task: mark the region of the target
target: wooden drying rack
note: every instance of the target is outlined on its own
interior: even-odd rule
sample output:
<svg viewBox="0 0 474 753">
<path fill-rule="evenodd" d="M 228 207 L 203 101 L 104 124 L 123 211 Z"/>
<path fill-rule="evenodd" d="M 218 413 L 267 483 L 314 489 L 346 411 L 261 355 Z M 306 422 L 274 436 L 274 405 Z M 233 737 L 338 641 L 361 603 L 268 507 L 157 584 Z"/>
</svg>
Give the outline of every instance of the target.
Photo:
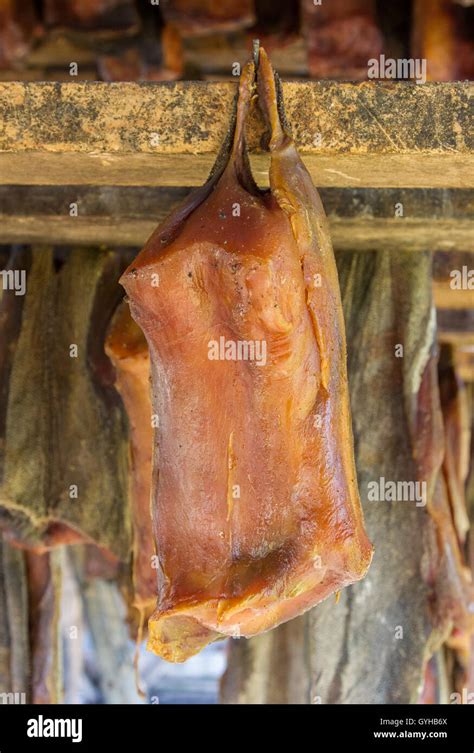
<svg viewBox="0 0 474 753">
<path fill-rule="evenodd" d="M 229 82 L 127 83 L 0 83 L 0 219 L 3 243 L 99 244 L 140 246 L 154 227 L 187 192 L 187 188 L 204 183 L 227 130 L 237 87 Z M 379 249 L 449 252 L 455 264 L 474 258 L 474 142 L 472 131 L 472 83 L 449 83 L 365 82 L 356 84 L 332 82 L 287 82 L 283 84 L 287 118 L 299 150 L 317 186 L 321 188 L 336 250 L 368 251 Z M 470 347 L 474 342 L 474 291 L 451 291 L 444 272 L 435 279 L 435 300 L 444 317 L 440 317 L 440 338 Z M 260 185 L 268 184 L 268 156 L 262 152 L 263 123 L 255 111 L 247 128 L 253 173 Z M 464 366 L 464 375 L 474 380 L 474 353 Z M 79 206 L 78 217 L 70 217 L 69 207 L 74 201 Z M 394 208 L 401 201 L 405 216 L 396 218 Z"/>
<path fill-rule="evenodd" d="M 0 83 L 0 180 L 1 184 L 44 185 L 84 184 L 131 186 L 194 186 L 204 182 L 227 129 L 237 86 L 229 82 L 132 83 L 88 83 Z M 288 82 L 284 84 L 285 107 L 292 132 L 307 166 L 319 187 L 429 188 L 474 188 L 474 160 L 469 105 L 474 84 L 462 83 L 443 84 L 383 83 Z M 252 152 L 259 146 L 264 126 L 255 113 L 249 128 L 249 146 Z M 266 158 L 256 153 L 253 166 L 257 181 L 266 182 Z"/>
</svg>

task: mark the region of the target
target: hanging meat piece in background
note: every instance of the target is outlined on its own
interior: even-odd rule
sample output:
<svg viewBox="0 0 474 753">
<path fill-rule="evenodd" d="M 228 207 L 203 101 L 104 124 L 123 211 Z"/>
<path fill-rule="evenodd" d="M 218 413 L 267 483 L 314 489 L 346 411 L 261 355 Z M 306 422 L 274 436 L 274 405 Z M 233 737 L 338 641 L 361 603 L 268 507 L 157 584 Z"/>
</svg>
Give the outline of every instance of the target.
<svg viewBox="0 0 474 753">
<path fill-rule="evenodd" d="M 474 628 L 474 592 L 470 570 L 464 555 L 464 547 L 469 526 L 464 490 L 468 469 L 469 435 L 468 416 L 465 389 L 454 371 L 452 350 L 448 347 L 442 347 L 438 372 L 439 392 L 444 428 L 444 444 L 443 461 L 428 508 L 431 517 L 435 524 L 422 573 L 432 589 L 430 604 L 433 623 L 443 630 L 449 645 L 463 653 L 469 645 L 470 636 Z"/>
<path fill-rule="evenodd" d="M 63 259 L 55 258 L 51 248 L 38 247 L 12 256 L 8 266 L 24 280 L 24 293 L 18 296 L 12 288 L 0 290 L 0 317 L 4 324 L 5 337 L 0 342 L 0 384 L 2 397 L 0 416 L 0 526 L 9 541 L 40 551 L 56 545 L 81 541 L 95 542 L 121 562 L 128 562 L 131 546 L 127 488 L 127 443 L 126 420 L 120 400 L 113 386 L 113 369 L 103 350 L 106 329 L 121 295 L 117 281 L 125 265 L 119 253 L 91 248 L 70 249 Z"/>
<path fill-rule="evenodd" d="M 150 46 L 141 40 L 135 45 L 124 50 L 102 55 L 98 59 L 97 63 L 100 76 L 104 81 L 112 82 L 117 81 L 162 81 L 175 80 L 182 74 L 183 68 L 182 39 L 176 29 L 171 24 L 162 28 L 160 43 L 160 55 L 150 54 Z M 156 48 L 156 39 L 154 43 Z"/>
<path fill-rule="evenodd" d="M 32 0 L 0 0 L 0 69 L 12 66 L 21 61 L 28 53 L 35 38 L 40 35 L 41 31 L 35 10 L 35 6 Z"/>
<path fill-rule="evenodd" d="M 418 700 L 418 704 L 429 705 L 439 703 L 438 694 L 439 681 L 435 655 L 426 664 L 424 674 L 422 688 Z"/>
<path fill-rule="evenodd" d="M 325 216 L 316 190 L 280 120 L 273 71 L 262 49 L 258 68 L 258 97 L 270 131 L 270 191 L 259 191 L 250 173 L 244 143 L 244 127 L 254 89 L 254 65 L 246 64 L 241 79 L 236 125 L 231 151 L 224 153 L 209 181 L 159 226 L 122 278 L 134 317 L 148 340 L 152 370 L 152 406 L 160 424 L 155 434 L 152 506 L 159 570 L 158 607 L 149 622 L 149 648 L 170 661 L 183 661 L 220 636 L 255 635 L 290 619 L 366 574 L 373 552 L 364 530 L 355 475 L 347 381 L 344 329 L 337 274 Z"/>
<path fill-rule="evenodd" d="M 139 17 L 133 0 L 44 0 L 44 21 L 47 27 L 69 27 L 72 31 L 90 30 L 94 32 L 111 31 L 134 33 L 139 29 Z"/>
<path fill-rule="evenodd" d="M 454 364 L 455 355 L 452 346 L 444 345 L 441 349 L 438 371 L 439 375 L 440 395 L 445 431 L 445 450 L 443 466 L 443 471 L 447 488 L 453 522 L 460 547 L 464 546 L 470 525 L 466 508 L 465 489 L 469 469 L 471 432 L 469 404 L 466 387 L 456 372 Z"/>
<path fill-rule="evenodd" d="M 174 80 L 183 74 L 183 52 L 181 35 L 177 27 L 169 23 L 164 23 L 161 13 L 161 6 L 146 5 L 140 8 L 142 29 L 140 34 L 125 50 L 120 42 L 115 46 L 109 46 L 108 50 L 100 55 L 97 62 L 99 73 L 102 79 L 109 82 L 118 81 L 159 81 Z"/>
<path fill-rule="evenodd" d="M 289 3 L 284 0 L 255 0 L 255 7 L 256 19 L 254 28 L 251 30 L 254 37 L 258 37 L 261 41 L 264 39 L 274 45 L 284 44 L 289 38 L 294 37 L 299 33 L 299 3 Z"/>
<path fill-rule="evenodd" d="M 310 75 L 317 78 L 336 78 L 348 80 L 366 80 L 367 76 L 369 59 L 378 57 L 382 51 L 382 36 L 377 24 L 376 13 L 376 5 L 374 0 L 333 0 L 316 5 L 312 0 L 301 0 L 302 29 L 307 41 Z"/>
<path fill-rule="evenodd" d="M 218 31 L 234 31 L 251 26 L 255 22 L 254 4 L 253 0 L 163 0 L 161 7 L 165 20 L 177 27 L 183 36 L 190 36 L 211 33 Z"/>
<path fill-rule="evenodd" d="M 12 694 L 10 703 L 31 703 L 30 684 L 30 658 L 28 616 L 28 595 L 26 566 L 24 553 L 6 542 L 0 537 L 0 693 Z"/>
<path fill-rule="evenodd" d="M 438 81 L 449 81 L 456 78 L 457 58 L 456 30 L 455 25 L 455 9 L 451 0 L 414 0 L 413 9 L 412 41 L 413 57 L 426 60 L 427 80 Z"/>
<path fill-rule="evenodd" d="M 466 643 L 466 637 L 472 633 L 474 626 L 474 593 L 471 573 L 465 562 L 458 538 L 452 515 L 446 478 L 443 471 L 439 476 L 429 507 L 429 512 L 435 526 L 431 534 L 423 569 L 423 575 L 431 589 L 430 602 L 430 612 L 433 623 L 443 635 L 443 642 L 447 639 L 452 647 L 460 646 L 462 648 Z"/>
<path fill-rule="evenodd" d="M 472 35 L 472 31 L 474 19 L 474 8 L 460 7 L 451 0 L 414 0 L 413 7 L 412 36 L 412 57 L 426 59 L 427 81 L 452 81 L 470 79 L 474 76 L 474 41 Z"/>
<path fill-rule="evenodd" d="M 258 38 L 271 56 L 275 65 L 285 77 L 309 75 L 305 42 L 299 31 L 299 3 L 289 3 L 285 0 L 255 0 L 255 22 L 251 27 L 241 29 L 231 33 L 219 29 L 207 34 L 203 32 L 191 36 L 187 35 L 183 45 L 185 63 L 190 76 L 213 80 L 234 79 L 232 72 L 236 61 L 243 61 L 247 58 L 249 46 L 254 38 Z M 181 28 L 177 27 L 178 34 Z"/>
<path fill-rule="evenodd" d="M 472 382 L 469 387 L 471 426 L 470 468 L 466 488 L 466 500 L 468 513 L 471 524 L 466 547 L 468 560 L 471 571 L 474 575 L 474 384 Z M 464 685 L 470 693 L 474 693 L 474 632 L 470 640 L 469 655 L 465 665 L 465 680 Z M 474 694 L 470 697 L 474 700 Z"/>
<path fill-rule="evenodd" d="M 62 674 L 59 620 L 60 616 L 61 578 L 60 552 L 38 554 L 28 551 L 25 556 L 28 580 L 29 622 L 29 629 L 31 652 L 31 694 L 32 704 L 56 704 L 62 702 Z"/>
<path fill-rule="evenodd" d="M 153 568 L 154 546 L 152 531 L 150 500 L 151 489 L 153 432 L 152 425 L 150 387 L 150 363 L 147 343 L 141 330 L 131 317 L 128 305 L 123 302 L 118 308 L 110 326 L 105 345 L 106 352 L 114 365 L 117 373 L 116 386 L 123 400 L 129 422 L 130 446 L 130 495 L 132 510 L 133 540 L 133 566 L 134 606 L 140 609 L 146 609 L 154 604 L 157 594 L 156 568 Z"/>
<path fill-rule="evenodd" d="M 433 514 L 439 517 L 440 556 L 438 560 L 434 559 L 433 573 L 436 580 L 435 614 L 438 621 L 449 618 L 451 623 L 446 643 L 452 657 L 452 679 L 454 691 L 462 692 L 462 687 L 467 687 L 472 635 L 474 628 L 474 588 L 472 582 L 472 571 L 465 556 L 467 536 L 470 526 L 465 493 L 470 457 L 471 431 L 471 412 L 466 388 L 456 372 L 453 346 L 442 345 L 438 371 L 445 436 L 445 448 L 442 472 L 440 476 L 438 493 L 434 500 Z"/>
</svg>

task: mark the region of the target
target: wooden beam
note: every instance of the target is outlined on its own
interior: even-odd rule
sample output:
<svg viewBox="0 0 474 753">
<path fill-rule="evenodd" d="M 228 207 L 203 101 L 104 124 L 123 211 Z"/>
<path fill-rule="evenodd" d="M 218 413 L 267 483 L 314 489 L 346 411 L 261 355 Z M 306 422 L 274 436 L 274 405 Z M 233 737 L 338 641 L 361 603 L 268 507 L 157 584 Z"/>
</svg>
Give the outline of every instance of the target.
<svg viewBox="0 0 474 753">
<path fill-rule="evenodd" d="M 128 83 L 28 83 L 12 82 L 0 84 L 0 180 L 1 184 L 52 185 L 72 184 L 181 186 L 201 184 L 205 179 L 227 130 L 237 85 L 229 82 Z M 333 82 L 285 82 L 284 91 L 287 114 L 296 141 L 307 166 L 319 186 L 386 187 L 474 187 L 473 139 L 469 129 L 469 100 L 474 86 L 470 83 L 431 83 L 420 86 L 409 82 L 363 82 L 358 84 Z M 264 126 L 255 111 L 247 128 L 255 177 L 263 186 L 267 181 L 267 156 L 259 152 Z"/>
<path fill-rule="evenodd" d="M 437 308 L 448 309 L 474 309 L 474 287 L 470 289 L 466 288 L 455 289 L 451 288 L 448 281 L 438 282 L 433 280 L 433 287 L 434 301 Z M 470 269 L 474 271 L 474 257 L 470 265 Z"/>
<path fill-rule="evenodd" d="M 164 216 L 163 207 L 150 218 L 135 219 L 125 217 L 116 221 L 110 217 L 84 217 L 23 215 L 11 217 L 0 216 L 0 243 L 45 243 L 83 245 L 99 244 L 141 247 Z M 394 250 L 406 250 L 415 252 L 437 248 L 468 248 L 473 249 L 474 222 L 466 220 L 458 221 L 455 228 L 452 223 L 440 221 L 430 223 L 414 220 L 407 220 L 403 223 L 392 220 L 341 218 L 330 216 L 329 220 L 333 245 L 337 251 L 376 251 L 382 248 Z M 456 302 L 448 301 L 444 306 L 451 308 L 462 301 L 456 296 Z"/>
<path fill-rule="evenodd" d="M 454 359 L 456 370 L 461 379 L 466 382 L 474 382 L 474 342 L 473 344 L 462 347 L 455 348 L 454 353 Z"/>
<path fill-rule="evenodd" d="M 104 244 L 139 247 L 143 244 L 154 228 L 189 192 L 188 188 L 66 186 L 0 186 L 0 243 Z M 329 218 L 334 247 L 340 251 L 376 251 L 382 248 L 397 250 L 449 250 L 448 258 L 456 251 L 474 252 L 474 190 L 370 189 L 347 189 L 323 188 L 321 196 Z M 70 216 L 70 204 L 77 204 L 77 216 Z M 439 280 L 442 285 L 449 276 L 447 270 Z M 394 217 L 400 206 L 403 211 L 403 217 Z"/>
<path fill-rule="evenodd" d="M 461 253 L 458 248 L 454 253 L 439 252 L 435 257 L 433 268 L 433 289 L 435 306 L 440 309 L 460 310 L 465 309 L 474 309 L 474 256 L 469 253 Z"/>
<path fill-rule="evenodd" d="M 457 309 L 451 310 L 446 310 L 442 309 L 437 311 L 438 335 L 438 341 L 446 343 L 451 343 L 457 347 L 468 348 L 474 344 L 474 309 L 467 309 L 461 310 Z"/>
</svg>

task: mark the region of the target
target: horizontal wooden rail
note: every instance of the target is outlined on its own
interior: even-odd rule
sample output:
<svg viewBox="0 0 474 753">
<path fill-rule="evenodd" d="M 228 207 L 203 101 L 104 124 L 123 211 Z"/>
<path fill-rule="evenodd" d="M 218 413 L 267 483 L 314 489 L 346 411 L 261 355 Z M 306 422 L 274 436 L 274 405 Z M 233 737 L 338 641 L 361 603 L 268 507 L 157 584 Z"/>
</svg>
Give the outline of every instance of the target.
<svg viewBox="0 0 474 753">
<path fill-rule="evenodd" d="M 140 247 L 154 228 L 189 192 L 190 188 L 75 186 L 0 186 L 0 243 L 102 244 Z M 321 195 L 329 220 L 334 248 L 343 251 L 377 251 L 381 249 L 419 251 L 474 252 L 474 191 L 441 189 L 360 189 L 322 188 Z"/>
<path fill-rule="evenodd" d="M 133 83 L 28 83 L 13 82 L 0 84 L 0 184 L 61 185 L 65 184 L 191 186 L 204 182 L 227 130 L 236 92 L 236 84 L 225 82 Z M 290 127 L 307 166 L 318 186 L 357 187 L 474 187 L 473 141 L 469 105 L 473 89 L 472 83 L 453 83 L 365 82 L 356 84 L 332 82 L 286 82 L 283 90 Z M 256 109 L 250 120 L 248 130 L 253 170 L 258 183 L 267 184 L 267 155 L 260 153 L 263 125 Z"/>
</svg>

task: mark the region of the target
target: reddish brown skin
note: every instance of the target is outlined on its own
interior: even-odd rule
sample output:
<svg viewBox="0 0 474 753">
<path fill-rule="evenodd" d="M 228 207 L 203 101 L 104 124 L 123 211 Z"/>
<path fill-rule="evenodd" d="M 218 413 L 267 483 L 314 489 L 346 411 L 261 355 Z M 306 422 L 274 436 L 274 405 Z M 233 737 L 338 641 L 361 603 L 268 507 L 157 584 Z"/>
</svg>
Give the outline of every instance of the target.
<svg viewBox="0 0 474 753">
<path fill-rule="evenodd" d="M 367 80 L 368 60 L 379 56 L 383 49 L 383 37 L 377 25 L 375 4 L 374 0 L 333 0 L 316 5 L 310 0 L 302 0 L 301 9 L 303 23 L 302 27 L 307 43 L 310 75 L 319 78 L 342 78 L 346 80 Z"/>
<path fill-rule="evenodd" d="M 151 406 L 149 376 L 150 366 L 147 343 L 140 329 L 131 318 L 128 305 L 123 302 L 119 307 L 112 321 L 107 337 L 105 349 L 115 367 L 117 376 L 116 386 L 122 397 L 129 421 L 130 431 L 130 472 L 132 517 L 134 534 L 133 561 L 134 605 L 138 608 L 147 608 L 154 603 L 157 593 L 156 569 L 152 567 L 153 557 L 155 553 L 152 532 L 150 503 L 153 435 L 151 419 Z"/>
<path fill-rule="evenodd" d="M 46 529 L 42 534 L 41 544 L 33 545 L 18 538 L 7 527 L 3 531 L 3 535 L 6 541 L 13 546 L 17 548 L 31 551 L 36 554 L 43 554 L 58 546 L 76 544 L 90 542 L 90 540 L 77 530 L 72 527 L 54 520 L 48 525 Z"/>
<path fill-rule="evenodd" d="M 463 488 L 464 475 L 459 462 L 454 462 L 454 455 L 459 459 L 461 446 L 467 437 L 462 436 L 462 424 L 458 401 L 463 397 L 460 383 L 446 353 L 442 352 L 438 371 L 438 357 L 434 352 L 430 357 L 421 383 L 416 430 L 418 438 L 417 456 L 421 478 L 436 478 L 435 486 L 428 494 L 427 511 L 434 525 L 427 543 L 422 575 L 433 591 L 430 603 L 433 623 L 442 631 L 450 631 L 449 644 L 453 647 L 463 646 L 474 628 L 474 617 L 470 606 L 474 601 L 474 592 L 471 575 L 464 556 L 462 543 L 465 537 L 465 530 L 461 522 L 466 516 Z M 437 403 L 436 418 L 433 424 L 430 419 L 433 392 Z"/>
<path fill-rule="evenodd" d="M 443 470 L 448 491 L 452 515 L 460 546 L 464 545 L 469 527 L 469 519 L 466 507 L 465 487 L 469 466 L 470 432 L 469 421 L 469 407 L 466 387 L 456 373 L 452 364 L 440 365 L 440 393 L 445 433 L 445 449 L 443 465 Z"/>
<path fill-rule="evenodd" d="M 254 68 L 249 63 L 243 71 L 232 153 L 227 165 L 159 228 L 122 278 L 134 317 L 148 340 L 152 369 L 152 404 L 160 422 L 154 438 L 153 505 L 154 532 L 160 565 L 158 607 L 149 622 L 149 648 L 170 661 L 183 661 L 211 641 L 226 635 L 251 636 L 291 619 L 365 574 L 373 552 L 364 530 L 354 466 L 342 311 L 336 270 L 324 213 L 314 186 L 278 118 L 273 71 L 262 49 L 259 70 L 259 99 L 271 132 L 271 192 L 259 192 L 247 168 L 243 144 L 243 128 L 254 89 Z M 209 360 L 209 342 L 220 339 L 266 343 L 266 363 L 259 366 L 255 360 Z M 159 274 L 159 287 L 151 282 Z"/>
<path fill-rule="evenodd" d="M 44 18 L 47 26 L 70 26 L 74 28 L 92 28 L 96 31 L 103 27 L 122 28 L 138 22 L 138 17 L 132 0 L 44 0 Z"/>
<path fill-rule="evenodd" d="M 461 655 L 467 654 L 471 634 L 474 630 L 474 615 L 471 608 L 474 603 L 474 589 L 471 570 L 465 556 L 466 535 L 469 528 L 469 519 L 466 508 L 465 485 L 468 469 L 468 459 L 470 444 L 470 434 L 467 422 L 468 409 L 465 385 L 455 372 L 451 348 L 442 347 L 439 368 L 439 382 L 445 441 L 443 461 L 440 482 L 429 510 L 438 527 L 440 562 L 438 573 L 438 612 L 452 619 L 452 631 L 447 644 Z"/>
<path fill-rule="evenodd" d="M 21 4 L 18 0 L 0 0 L 0 68 L 8 68 L 27 55 L 35 39 L 40 36 L 40 28 L 32 0 L 22 0 Z"/>
<path fill-rule="evenodd" d="M 188 36 L 199 35 L 205 33 L 231 31 L 248 27 L 255 21 L 254 6 L 253 0 L 174 0 L 163 5 L 163 12 L 165 19 L 175 24 L 181 33 Z"/>
</svg>

